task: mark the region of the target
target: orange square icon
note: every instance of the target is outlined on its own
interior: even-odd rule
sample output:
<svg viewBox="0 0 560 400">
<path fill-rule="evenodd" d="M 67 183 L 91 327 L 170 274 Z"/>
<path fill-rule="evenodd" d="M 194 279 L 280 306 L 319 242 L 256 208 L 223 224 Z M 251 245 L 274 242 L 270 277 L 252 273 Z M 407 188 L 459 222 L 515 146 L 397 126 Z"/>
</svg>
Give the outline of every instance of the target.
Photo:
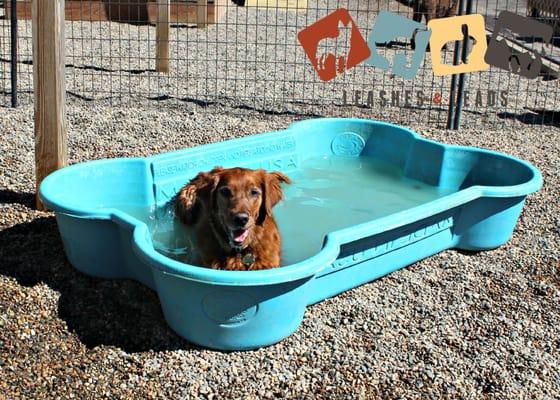
<svg viewBox="0 0 560 400">
<path fill-rule="evenodd" d="M 326 81 L 332 80 L 338 75 L 367 59 L 371 53 L 366 41 L 361 34 L 356 24 L 346 9 L 340 8 L 309 26 L 298 33 L 298 39 L 319 76 L 321 80 Z"/>
</svg>

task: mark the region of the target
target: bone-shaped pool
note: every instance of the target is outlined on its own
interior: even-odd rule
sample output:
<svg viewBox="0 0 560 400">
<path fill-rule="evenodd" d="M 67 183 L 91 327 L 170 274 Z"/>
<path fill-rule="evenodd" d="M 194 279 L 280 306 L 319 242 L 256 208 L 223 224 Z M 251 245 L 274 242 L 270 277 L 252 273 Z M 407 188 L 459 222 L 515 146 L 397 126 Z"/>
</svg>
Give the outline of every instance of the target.
<svg viewBox="0 0 560 400">
<path fill-rule="evenodd" d="M 475 148 L 446 145 L 424 139 L 406 128 L 371 120 L 325 118 L 298 122 L 283 130 L 142 158 L 100 160 L 73 165 L 50 174 L 41 185 L 40 194 L 45 204 L 55 212 L 66 255 L 76 268 L 88 274 L 106 278 L 129 278 L 138 280 L 157 291 L 166 320 L 178 334 L 197 344 L 218 349 L 250 349 L 275 343 L 295 331 L 301 322 L 306 306 L 380 277 L 445 249 L 485 250 L 503 245 L 511 236 L 527 195 L 539 189 L 542 183 L 539 171 L 529 163 L 503 154 Z M 239 166 L 283 171 L 295 182 L 284 187 L 285 199 L 273 209 L 283 238 L 282 267 L 263 271 L 218 271 L 191 265 L 191 257 L 197 251 L 191 232 L 175 220 L 170 204 L 178 190 L 193 176 L 217 165 L 228 167 Z"/>
</svg>

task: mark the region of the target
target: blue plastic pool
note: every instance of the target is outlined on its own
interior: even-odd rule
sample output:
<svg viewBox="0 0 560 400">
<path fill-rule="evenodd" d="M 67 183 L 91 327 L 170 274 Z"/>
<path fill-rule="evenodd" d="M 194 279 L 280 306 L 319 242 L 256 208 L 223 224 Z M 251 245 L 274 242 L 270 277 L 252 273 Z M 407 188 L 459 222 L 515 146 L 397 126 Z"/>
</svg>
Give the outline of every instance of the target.
<svg viewBox="0 0 560 400">
<path fill-rule="evenodd" d="M 66 255 L 76 268 L 90 275 L 107 278 L 133 278 L 157 291 L 166 320 L 178 334 L 195 343 L 212 348 L 232 350 L 256 348 L 274 343 L 293 333 L 300 324 L 307 306 L 382 276 L 446 249 L 486 250 L 500 246 L 510 238 L 527 195 L 538 190 L 543 182 L 539 171 L 527 162 L 500 153 L 474 148 L 446 145 L 425 139 L 405 128 L 376 121 L 352 119 L 315 119 L 295 123 L 285 130 L 196 147 L 146 158 L 108 159 L 77 164 L 52 173 L 41 183 L 40 194 L 43 202 L 55 212 Z M 286 200 L 274 209 L 283 236 L 286 265 L 276 269 L 260 271 L 225 271 L 206 269 L 183 262 L 157 248 L 153 226 L 135 210 L 161 210 L 190 178 L 217 165 L 249 167 L 283 171 L 294 179 L 294 184 L 285 188 Z"/>
</svg>

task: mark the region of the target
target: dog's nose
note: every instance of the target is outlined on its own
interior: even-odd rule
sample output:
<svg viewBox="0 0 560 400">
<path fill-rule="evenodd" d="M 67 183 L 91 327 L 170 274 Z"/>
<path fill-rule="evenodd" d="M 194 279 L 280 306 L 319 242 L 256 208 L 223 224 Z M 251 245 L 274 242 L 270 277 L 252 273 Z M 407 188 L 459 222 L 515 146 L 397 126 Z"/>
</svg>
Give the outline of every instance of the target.
<svg viewBox="0 0 560 400">
<path fill-rule="evenodd" d="M 249 218 L 248 214 L 244 213 L 239 213 L 234 216 L 234 222 L 236 226 L 240 227 L 244 227 L 247 223 L 249 219 Z"/>
</svg>

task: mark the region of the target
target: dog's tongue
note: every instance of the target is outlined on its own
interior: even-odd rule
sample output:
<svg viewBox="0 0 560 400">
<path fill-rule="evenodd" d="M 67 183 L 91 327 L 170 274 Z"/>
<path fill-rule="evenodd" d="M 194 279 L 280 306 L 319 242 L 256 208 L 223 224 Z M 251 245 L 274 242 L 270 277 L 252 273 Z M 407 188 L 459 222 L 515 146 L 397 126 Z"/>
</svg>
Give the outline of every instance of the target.
<svg viewBox="0 0 560 400">
<path fill-rule="evenodd" d="M 249 232 L 248 230 L 241 230 L 243 231 L 234 232 L 234 236 L 233 238 L 234 242 L 238 243 L 242 243 L 247 237 Z"/>
</svg>

